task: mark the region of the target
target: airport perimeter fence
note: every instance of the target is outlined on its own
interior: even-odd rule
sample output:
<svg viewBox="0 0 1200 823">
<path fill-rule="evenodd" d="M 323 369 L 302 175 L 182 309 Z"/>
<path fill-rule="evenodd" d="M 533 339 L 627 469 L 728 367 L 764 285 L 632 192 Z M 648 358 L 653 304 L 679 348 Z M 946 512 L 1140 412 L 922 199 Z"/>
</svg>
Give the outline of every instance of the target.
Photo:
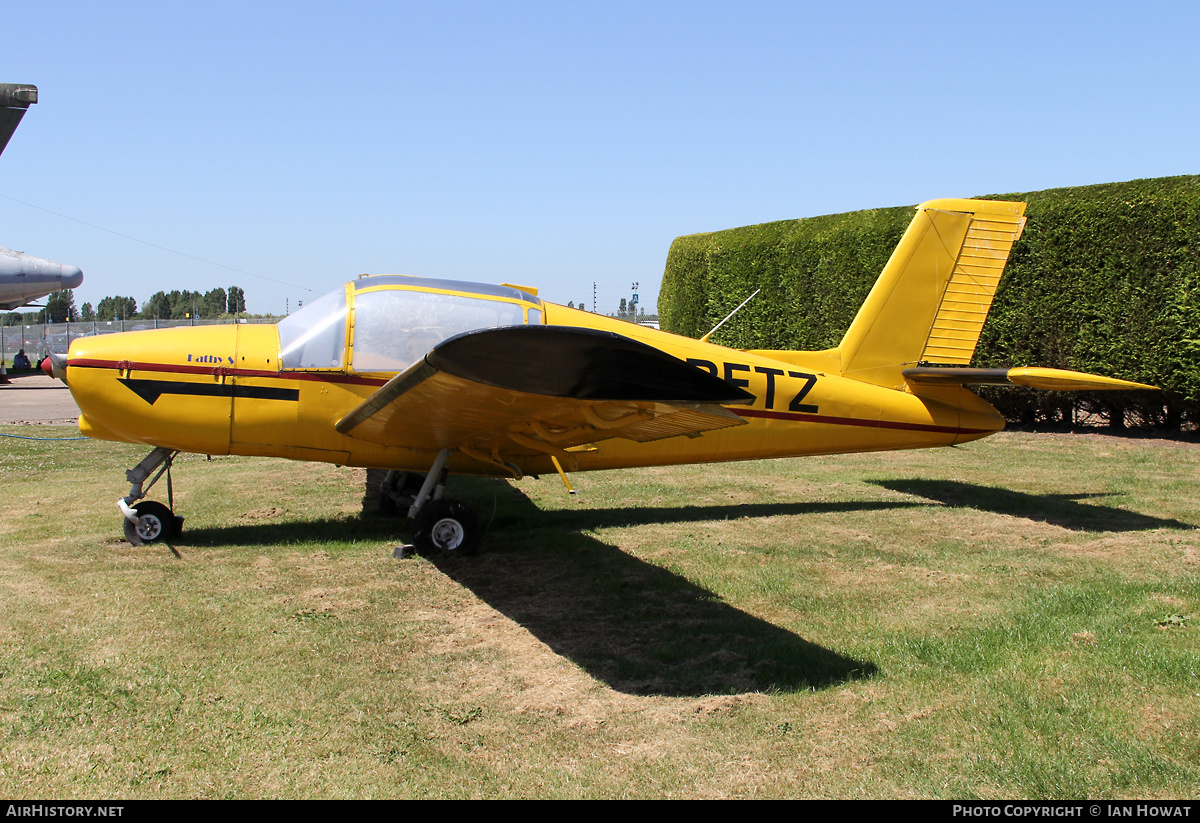
<svg viewBox="0 0 1200 823">
<path fill-rule="evenodd" d="M 65 354 L 71 342 L 77 338 L 122 332 L 184 326 L 275 323 L 281 318 L 274 317 L 256 318 L 192 319 L 167 320 L 142 319 L 0 326 L 0 357 L 6 365 L 11 366 L 13 357 L 23 349 L 32 363 L 36 364 L 50 352 Z"/>
</svg>

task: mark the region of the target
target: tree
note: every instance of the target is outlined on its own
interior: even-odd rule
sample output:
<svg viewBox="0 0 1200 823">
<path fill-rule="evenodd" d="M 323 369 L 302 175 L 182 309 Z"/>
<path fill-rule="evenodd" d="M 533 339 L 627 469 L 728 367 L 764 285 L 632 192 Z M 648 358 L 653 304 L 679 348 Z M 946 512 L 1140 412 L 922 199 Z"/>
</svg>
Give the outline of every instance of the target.
<svg viewBox="0 0 1200 823">
<path fill-rule="evenodd" d="M 184 319 L 198 315 L 204 297 L 199 292 L 174 290 L 167 295 L 171 309 L 170 318 L 175 319 Z"/>
<path fill-rule="evenodd" d="M 171 305 L 169 299 L 164 291 L 159 291 L 152 295 L 143 305 L 141 312 L 141 317 L 148 319 L 170 319 L 171 315 Z"/>
<path fill-rule="evenodd" d="M 627 301 L 625 298 L 621 298 L 619 306 L 618 318 L 624 319 L 627 314 Z"/>
<path fill-rule="evenodd" d="M 86 322 L 90 322 L 96 320 L 96 313 L 91 303 L 86 301 L 81 308 L 80 315 L 80 319 Z"/>
<path fill-rule="evenodd" d="M 96 306 L 96 321 L 109 321 L 130 319 L 137 316 L 137 304 L 133 297 L 116 296 L 103 298 Z"/>
<path fill-rule="evenodd" d="M 243 290 L 239 287 L 235 286 L 231 286 L 228 291 L 227 306 L 227 313 L 232 314 L 237 314 L 244 313 L 246 309 L 244 294 Z"/>
<path fill-rule="evenodd" d="M 226 313 L 228 303 L 225 289 L 217 287 L 211 290 L 204 295 L 202 299 L 203 306 L 200 310 L 200 316 L 208 318 L 216 318 L 221 316 Z"/>
<path fill-rule="evenodd" d="M 73 302 L 73 291 L 68 289 L 52 293 L 48 296 L 46 308 L 42 310 L 40 323 L 60 323 L 73 321 L 79 319 L 79 314 Z"/>
</svg>

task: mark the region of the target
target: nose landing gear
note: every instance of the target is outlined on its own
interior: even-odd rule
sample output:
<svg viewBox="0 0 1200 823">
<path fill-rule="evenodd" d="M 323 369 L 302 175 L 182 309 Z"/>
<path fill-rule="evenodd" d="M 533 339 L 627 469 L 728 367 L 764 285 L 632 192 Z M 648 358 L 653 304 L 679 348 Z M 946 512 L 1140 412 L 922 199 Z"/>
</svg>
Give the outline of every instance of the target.
<svg viewBox="0 0 1200 823">
<path fill-rule="evenodd" d="M 178 536 L 182 530 L 184 518 L 173 513 L 173 491 L 170 473 L 170 467 L 178 451 L 170 451 L 160 447 L 155 449 L 135 467 L 126 472 L 127 479 L 132 485 L 129 495 L 117 501 L 123 515 L 123 529 L 125 538 L 134 546 L 146 545 L 168 541 Z M 169 506 L 153 501 L 144 500 L 147 491 L 166 473 Z M 157 469 L 156 473 L 146 486 L 145 481 Z"/>
<path fill-rule="evenodd" d="M 131 545 L 138 546 L 151 544 L 168 540 L 177 536 L 181 531 L 183 518 L 174 515 L 168 507 L 155 501 L 144 501 L 131 508 L 136 520 L 124 519 L 123 524 L 124 535 Z"/>
</svg>

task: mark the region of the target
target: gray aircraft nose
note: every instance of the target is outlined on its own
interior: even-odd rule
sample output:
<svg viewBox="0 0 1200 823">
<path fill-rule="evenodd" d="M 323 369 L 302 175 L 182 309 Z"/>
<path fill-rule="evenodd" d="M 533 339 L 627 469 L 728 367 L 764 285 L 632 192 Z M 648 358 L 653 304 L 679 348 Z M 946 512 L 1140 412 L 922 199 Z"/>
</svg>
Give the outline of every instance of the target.
<svg viewBox="0 0 1200 823">
<path fill-rule="evenodd" d="M 83 281 L 83 275 L 81 269 L 77 266 L 66 264 L 61 264 L 61 285 L 63 289 L 73 289 L 79 287 Z"/>
</svg>

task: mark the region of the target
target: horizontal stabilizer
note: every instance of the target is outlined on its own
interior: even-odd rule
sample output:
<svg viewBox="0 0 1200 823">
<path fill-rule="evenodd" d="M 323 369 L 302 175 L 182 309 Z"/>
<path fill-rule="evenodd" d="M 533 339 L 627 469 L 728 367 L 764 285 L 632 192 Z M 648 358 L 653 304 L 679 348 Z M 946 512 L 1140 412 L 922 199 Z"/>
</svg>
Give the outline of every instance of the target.
<svg viewBox="0 0 1200 823">
<path fill-rule="evenodd" d="M 1158 390 L 1155 386 L 1080 372 L 1049 368 L 1026 367 L 1006 369 L 962 368 L 948 367 L 917 367 L 904 370 L 902 374 L 910 384 L 943 385 L 1017 385 L 1046 390 L 1067 391 L 1128 390 Z"/>
</svg>

